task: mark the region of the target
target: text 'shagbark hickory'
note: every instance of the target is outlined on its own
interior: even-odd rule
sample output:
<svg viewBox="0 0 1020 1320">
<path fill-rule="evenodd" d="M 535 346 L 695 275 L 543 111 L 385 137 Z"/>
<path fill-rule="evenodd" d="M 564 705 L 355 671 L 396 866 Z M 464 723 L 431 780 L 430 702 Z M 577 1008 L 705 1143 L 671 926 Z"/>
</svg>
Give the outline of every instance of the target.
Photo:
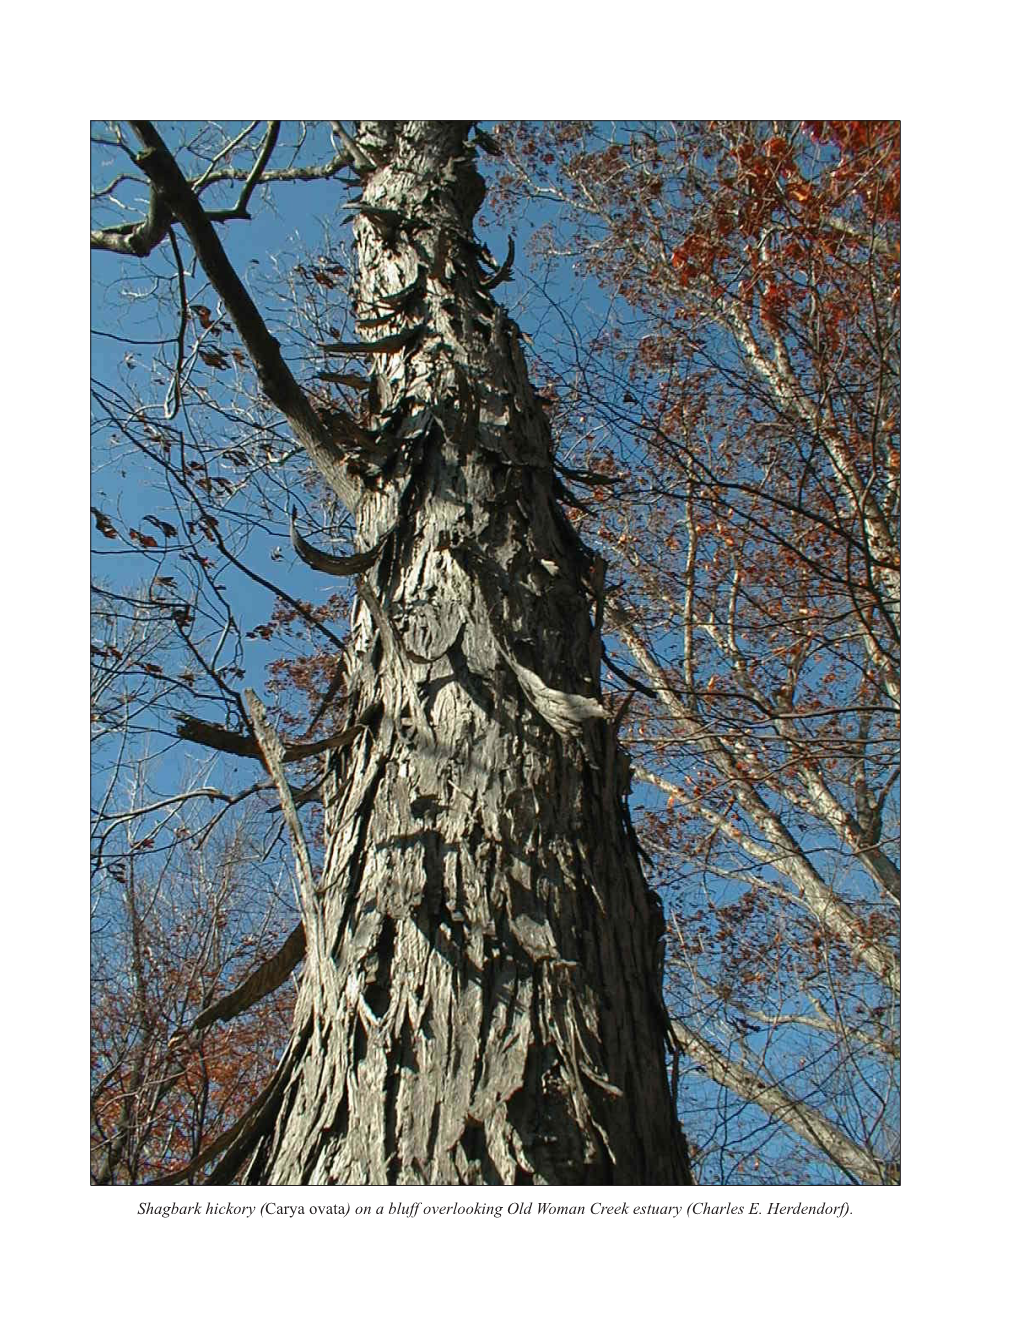
<svg viewBox="0 0 1020 1320">
<path fill-rule="evenodd" d="M 357 529 L 353 557 L 333 564 L 294 533 L 297 551 L 319 568 L 359 574 L 358 598 L 344 662 L 342 738 L 327 752 L 325 865 L 314 878 L 282 773 L 278 775 L 302 881 L 304 969 L 290 1044 L 268 1089 L 223 1152 L 210 1180 L 273 1184 L 674 1184 L 690 1182 L 689 1158 L 667 1084 L 664 1051 L 669 1026 L 661 998 L 663 915 L 643 877 L 627 807 L 629 765 L 617 741 L 618 715 L 601 700 L 602 563 L 587 551 L 561 510 L 549 426 L 529 383 L 516 329 L 492 297 L 505 271 L 488 263 L 471 230 L 483 193 L 468 123 L 363 121 L 347 143 L 363 185 L 353 229 L 358 259 L 359 340 L 321 345 L 339 364 L 360 354 L 370 367 L 367 416 L 322 415 L 299 386 L 219 243 L 213 226 L 151 124 L 135 124 L 153 194 L 151 226 L 181 224 L 256 363 L 264 392 L 283 413 L 317 470 L 349 509 Z M 282 749 L 253 696 L 251 722 L 268 767 L 278 770 Z"/>
</svg>

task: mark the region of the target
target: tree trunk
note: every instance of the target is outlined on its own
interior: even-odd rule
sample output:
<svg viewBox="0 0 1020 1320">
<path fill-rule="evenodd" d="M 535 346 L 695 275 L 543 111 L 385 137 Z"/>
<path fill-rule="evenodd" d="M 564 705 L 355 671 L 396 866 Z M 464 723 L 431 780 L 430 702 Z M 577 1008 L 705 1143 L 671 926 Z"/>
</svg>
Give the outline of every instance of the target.
<svg viewBox="0 0 1020 1320">
<path fill-rule="evenodd" d="M 626 804 L 629 775 L 613 721 L 600 699 L 600 571 L 559 508 L 549 426 L 529 384 L 514 325 L 492 301 L 471 229 L 483 193 L 465 123 L 362 123 L 357 140 L 366 185 L 354 227 L 359 259 L 359 314 L 371 353 L 371 434 L 346 465 L 360 492 L 355 511 L 359 552 L 379 551 L 361 580 L 346 663 L 346 722 L 359 736 L 329 756 L 325 863 L 321 887 L 306 903 L 307 954 L 294 1028 L 245 1178 L 252 1184 L 674 1184 L 690 1182 L 689 1160 L 667 1087 L 661 985 L 662 908 L 643 880 Z"/>
</svg>

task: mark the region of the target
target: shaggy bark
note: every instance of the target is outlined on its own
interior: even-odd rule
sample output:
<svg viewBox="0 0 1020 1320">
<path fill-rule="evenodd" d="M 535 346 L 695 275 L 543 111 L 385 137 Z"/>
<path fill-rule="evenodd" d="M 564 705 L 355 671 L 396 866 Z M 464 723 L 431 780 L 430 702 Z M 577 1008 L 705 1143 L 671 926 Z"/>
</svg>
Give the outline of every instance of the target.
<svg viewBox="0 0 1020 1320">
<path fill-rule="evenodd" d="M 483 193 L 465 123 L 361 123 L 356 145 L 365 162 L 363 199 L 354 228 L 359 257 L 359 321 L 373 327 L 362 349 L 370 365 L 375 433 L 350 450 L 345 476 L 360 483 L 354 505 L 359 553 L 376 556 L 361 580 L 346 661 L 345 720 L 358 736 L 328 754 L 326 852 L 321 886 L 303 902 L 308 948 L 292 1038 L 252 1146 L 232 1151 L 213 1178 L 232 1177 L 243 1161 L 251 1184 L 676 1184 L 690 1181 L 689 1160 L 667 1087 L 663 1044 L 669 1028 L 661 997 L 662 908 L 643 880 L 627 809 L 628 767 L 599 688 L 600 643 L 588 603 L 598 591 L 598 570 L 558 506 L 548 424 L 531 391 L 515 328 L 488 293 L 471 224 Z"/>
</svg>

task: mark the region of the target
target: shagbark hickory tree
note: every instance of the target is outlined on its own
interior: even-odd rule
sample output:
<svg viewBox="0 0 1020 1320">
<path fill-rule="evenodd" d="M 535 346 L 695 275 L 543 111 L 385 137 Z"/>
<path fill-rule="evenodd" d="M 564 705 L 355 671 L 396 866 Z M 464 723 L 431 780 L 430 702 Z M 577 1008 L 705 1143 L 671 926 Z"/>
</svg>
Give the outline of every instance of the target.
<svg viewBox="0 0 1020 1320">
<path fill-rule="evenodd" d="M 673 1184 L 690 1182 L 690 1164 L 665 1073 L 661 905 L 645 883 L 626 803 L 630 770 L 617 738 L 619 717 L 600 692 L 605 564 L 585 548 L 564 512 L 548 422 L 530 384 L 516 329 L 492 296 L 503 272 L 484 266 L 472 225 L 484 193 L 469 123 L 366 121 L 333 137 L 362 182 L 355 218 L 357 342 L 326 340 L 320 350 L 344 363 L 361 353 L 370 365 L 362 414 L 323 408 L 297 380 L 220 243 L 212 217 L 152 124 L 132 123 L 152 199 L 146 221 L 93 234 L 93 246 L 142 255 L 182 230 L 242 339 L 266 398 L 281 412 L 314 468 L 352 516 L 356 545 L 344 559 L 317 552 L 294 530 L 296 552 L 327 572 L 357 576 L 357 597 L 335 697 L 342 713 L 325 762 L 323 865 L 314 873 L 283 767 L 287 755 L 253 692 L 247 696 L 248 731 L 278 786 L 301 881 L 302 924 L 275 972 L 305 952 L 292 1035 L 272 1081 L 220 1149 L 210 1180 L 273 1184 Z M 275 139 L 271 127 L 258 169 L 265 169 Z"/>
</svg>

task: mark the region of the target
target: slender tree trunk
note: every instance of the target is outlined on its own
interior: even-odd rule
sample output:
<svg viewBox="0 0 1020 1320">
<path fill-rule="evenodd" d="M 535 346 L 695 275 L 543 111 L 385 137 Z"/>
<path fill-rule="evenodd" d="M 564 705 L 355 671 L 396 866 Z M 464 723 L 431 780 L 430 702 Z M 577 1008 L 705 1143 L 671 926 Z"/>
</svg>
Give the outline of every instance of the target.
<svg viewBox="0 0 1020 1320">
<path fill-rule="evenodd" d="M 362 495 L 356 503 L 357 551 L 379 553 L 361 579 L 347 658 L 346 719 L 358 738 L 329 756 L 326 857 L 321 889 L 305 899 L 306 960 L 293 1037 L 272 1090 L 245 1179 L 254 1184 L 676 1184 L 690 1181 L 689 1161 L 666 1081 L 661 980 L 662 909 L 644 882 L 625 801 L 629 776 L 612 719 L 600 700 L 599 571 L 559 508 L 548 424 L 529 384 L 515 328 L 491 299 L 471 228 L 483 191 L 464 123 L 363 123 L 357 133 L 366 183 L 355 230 L 359 259 L 359 317 L 370 354 L 372 431 L 347 466 Z"/>
</svg>

